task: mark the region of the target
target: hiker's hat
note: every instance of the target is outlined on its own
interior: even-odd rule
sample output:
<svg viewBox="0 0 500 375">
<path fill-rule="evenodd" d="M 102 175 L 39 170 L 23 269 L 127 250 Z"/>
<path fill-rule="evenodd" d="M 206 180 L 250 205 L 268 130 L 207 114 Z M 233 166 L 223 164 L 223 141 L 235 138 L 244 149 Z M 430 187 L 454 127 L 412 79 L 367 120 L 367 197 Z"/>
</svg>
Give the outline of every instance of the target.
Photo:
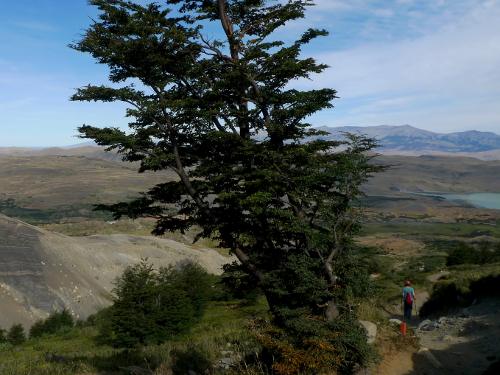
<svg viewBox="0 0 500 375">
<path fill-rule="evenodd" d="M 410 286 L 411 285 L 411 281 L 410 280 L 406 280 L 404 284 L 406 286 Z"/>
</svg>

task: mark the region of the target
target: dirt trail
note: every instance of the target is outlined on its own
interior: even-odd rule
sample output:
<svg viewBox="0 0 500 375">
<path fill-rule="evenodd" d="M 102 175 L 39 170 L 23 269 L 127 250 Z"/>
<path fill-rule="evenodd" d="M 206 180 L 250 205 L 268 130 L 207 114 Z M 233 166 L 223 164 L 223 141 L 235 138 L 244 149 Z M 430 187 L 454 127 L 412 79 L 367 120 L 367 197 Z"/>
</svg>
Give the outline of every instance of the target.
<svg viewBox="0 0 500 375">
<path fill-rule="evenodd" d="M 419 340 L 420 348 L 415 350 L 401 348 L 400 352 L 387 353 L 374 373 L 378 375 L 436 375 L 461 374 L 466 375 L 483 374 L 495 362 L 500 360 L 500 299 L 489 298 L 478 301 L 473 305 L 467 308 L 458 310 L 454 313 L 431 320 L 422 321 L 418 318 L 409 323 Z M 427 291 L 417 291 L 417 297 L 418 308 L 422 306 L 429 297 Z M 429 280 L 436 282 L 445 273 L 440 273 L 429 276 Z M 400 316 L 392 316 L 400 319 Z"/>
<path fill-rule="evenodd" d="M 413 369 L 413 357 L 414 353 L 410 351 L 405 351 L 385 356 L 381 363 L 375 372 L 375 375 L 394 375 L 409 374 Z"/>
</svg>

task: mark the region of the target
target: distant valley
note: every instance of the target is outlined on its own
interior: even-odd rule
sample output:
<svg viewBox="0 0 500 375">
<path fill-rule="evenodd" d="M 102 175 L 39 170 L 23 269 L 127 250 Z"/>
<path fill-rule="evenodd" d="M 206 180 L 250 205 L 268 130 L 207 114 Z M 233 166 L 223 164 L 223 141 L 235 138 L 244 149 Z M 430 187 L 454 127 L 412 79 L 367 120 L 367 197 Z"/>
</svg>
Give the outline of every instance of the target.
<svg viewBox="0 0 500 375">
<path fill-rule="evenodd" d="M 413 213 L 417 215 L 445 215 L 451 220 L 459 210 L 469 212 L 475 211 L 456 202 L 439 201 L 432 197 L 417 196 L 411 193 L 426 192 L 449 193 L 500 193 L 500 150 L 497 158 L 494 150 L 468 153 L 475 157 L 464 157 L 462 152 L 447 152 L 438 150 L 450 150 L 452 146 L 457 150 L 484 150 L 490 147 L 500 147 L 500 136 L 490 133 L 471 132 L 442 135 L 406 126 L 394 127 L 381 126 L 377 127 L 361 127 L 329 128 L 333 137 L 341 137 L 341 131 L 359 132 L 379 139 L 381 155 L 374 162 L 389 166 L 388 170 L 368 180 L 364 187 L 368 204 L 383 211 Z M 92 211 L 92 204 L 111 203 L 130 198 L 158 183 L 177 178 L 170 172 L 137 174 L 137 165 L 123 162 L 115 152 L 107 152 L 101 147 L 89 144 L 82 144 L 71 147 L 57 148 L 0 148 L 0 212 L 33 223 L 51 223 L 63 220 L 104 219 L 103 214 Z M 432 147 L 436 150 L 428 155 L 414 156 L 426 152 L 418 147 Z M 400 149 L 395 151 L 396 143 Z"/>
<path fill-rule="evenodd" d="M 0 327 L 19 321 L 27 325 L 56 307 L 67 306 L 78 316 L 84 317 L 109 303 L 111 283 L 124 267 L 145 256 L 159 264 L 170 264 L 192 256 L 213 272 L 217 272 L 222 264 L 230 259 L 210 249 L 210 243 L 191 245 L 192 233 L 187 236 L 175 234 L 162 238 L 149 237 L 152 222 L 112 221 L 109 215 L 93 212 L 92 205 L 98 203 L 113 203 L 136 196 L 156 184 L 177 178 L 170 172 L 137 174 L 137 165 L 123 162 L 116 153 L 107 153 L 100 146 L 78 145 L 74 147 L 41 149 L 0 148 L 0 306 L 3 310 Z M 463 202 L 441 199 L 438 195 L 414 194 L 431 192 L 460 194 L 473 192 L 500 193 L 500 160 L 485 161 L 478 158 L 463 157 L 457 152 L 452 154 L 416 156 L 400 155 L 380 155 L 374 162 L 389 166 L 388 170 L 368 180 L 363 187 L 366 196 L 361 200 L 366 209 L 364 242 L 378 244 L 381 240 L 388 249 L 396 248 L 401 232 L 448 231 L 469 236 L 497 236 L 500 210 L 476 208 Z M 400 153 L 418 153 L 418 145 L 438 149 L 447 141 L 449 151 L 453 142 L 424 132 L 418 138 L 410 127 L 378 128 L 342 129 L 363 132 L 381 139 L 383 153 L 389 151 L 397 131 L 403 139 Z M 476 149 L 470 144 L 455 149 L 481 150 L 498 146 L 493 135 L 489 142 L 478 136 Z M 468 140 L 457 136 L 457 145 Z M 465 225 L 459 233 L 455 225 Z"/>
<path fill-rule="evenodd" d="M 324 139 L 341 139 L 343 132 L 362 134 L 377 139 L 379 143 L 379 152 L 389 155 L 419 156 L 424 155 L 445 155 L 472 157 L 484 160 L 500 160 L 500 135 L 492 132 L 470 131 L 447 133 L 437 133 L 417 128 L 407 125 L 397 126 L 382 125 L 378 126 L 355 126 L 333 127 L 323 127 L 317 128 L 331 134 L 320 137 Z M 103 147 L 96 146 L 92 141 L 64 147 L 35 148 L 15 147 L 0 147 L 0 158 L 7 155 L 12 156 L 80 156 L 115 161 L 120 161 L 121 157 L 114 152 L 105 152 Z"/>
</svg>

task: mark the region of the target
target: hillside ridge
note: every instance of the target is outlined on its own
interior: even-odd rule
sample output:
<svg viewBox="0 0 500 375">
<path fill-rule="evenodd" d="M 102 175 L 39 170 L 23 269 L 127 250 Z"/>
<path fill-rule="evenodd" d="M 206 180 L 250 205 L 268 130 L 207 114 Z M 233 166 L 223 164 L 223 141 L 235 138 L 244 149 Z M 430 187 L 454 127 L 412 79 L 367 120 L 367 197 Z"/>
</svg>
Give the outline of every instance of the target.
<svg viewBox="0 0 500 375">
<path fill-rule="evenodd" d="M 500 151 L 500 135 L 492 132 L 485 132 L 474 130 L 460 132 L 444 133 L 438 133 L 413 127 L 409 125 L 394 126 L 384 125 L 378 126 L 366 126 L 324 127 L 318 128 L 331 134 L 321 138 L 336 139 L 341 138 L 343 132 L 347 132 L 363 134 L 376 139 L 380 142 L 380 151 L 389 150 L 395 153 L 398 151 L 428 153 L 436 152 L 453 153 L 481 153 L 495 151 Z"/>
<path fill-rule="evenodd" d="M 39 319 L 47 316 L 50 312 L 67 308 L 78 318 L 84 318 L 111 303 L 113 282 L 122 273 L 126 266 L 137 263 L 145 257 L 156 266 L 174 265 L 180 262 L 188 260 L 196 262 L 212 273 L 220 273 L 223 265 L 233 259 L 221 255 L 217 251 L 206 248 L 195 248 L 172 240 L 147 236 L 136 236 L 121 234 L 80 237 L 69 237 L 61 234 L 50 232 L 0 214 L 0 312 L 0 327 L 8 327 L 16 322 L 28 326 Z"/>
</svg>

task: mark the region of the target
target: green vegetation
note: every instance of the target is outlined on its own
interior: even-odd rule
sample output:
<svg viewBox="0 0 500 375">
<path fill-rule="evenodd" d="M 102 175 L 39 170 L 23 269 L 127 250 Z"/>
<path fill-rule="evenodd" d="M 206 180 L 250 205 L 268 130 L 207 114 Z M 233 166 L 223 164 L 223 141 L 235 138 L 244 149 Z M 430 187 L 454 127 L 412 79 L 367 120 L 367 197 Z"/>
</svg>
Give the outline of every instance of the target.
<svg viewBox="0 0 500 375">
<path fill-rule="evenodd" d="M 127 268 L 124 273 L 117 281 L 114 291 L 116 297 L 112 306 L 101 313 L 99 318 L 102 341 L 117 347 L 132 348 L 142 345 L 162 343 L 188 330 L 203 314 L 206 304 L 210 298 L 211 288 L 211 277 L 198 265 L 191 263 L 181 264 L 178 269 L 172 268 L 165 268 L 155 271 L 151 265 L 144 261 L 139 264 Z"/>
<path fill-rule="evenodd" d="M 5 200 L 0 200 L 0 213 L 1 213 L 7 216 L 16 218 L 32 224 L 42 224 L 58 222 L 64 219 L 73 218 L 104 219 L 110 219 L 112 215 L 101 211 L 94 211 L 92 204 L 76 204 L 69 206 L 60 206 L 56 208 L 38 209 L 21 207 L 14 199 L 10 198 Z"/>
<path fill-rule="evenodd" d="M 450 251 L 447 260 L 447 265 L 450 266 L 465 264 L 479 264 L 477 265 L 491 264 L 496 262 L 500 262 L 500 243 L 492 243 L 483 241 L 475 246 L 463 243 L 460 243 Z"/>
<path fill-rule="evenodd" d="M 31 327 L 29 333 L 29 338 L 35 338 L 40 337 L 44 335 L 58 333 L 58 332 L 71 329 L 74 325 L 74 321 L 73 318 L 68 310 L 64 309 L 63 311 L 59 312 L 55 312 L 51 314 L 48 318 L 44 320 L 40 320 L 34 323 Z"/>
<path fill-rule="evenodd" d="M 131 366 L 152 370 L 154 374 L 186 374 L 190 370 L 202 373 L 208 369 L 210 373 L 245 374 L 257 374 L 268 373 L 273 368 L 287 369 L 291 361 L 299 359 L 309 366 L 315 366 L 324 361 L 323 352 L 319 350 L 312 356 L 288 346 L 284 331 L 271 324 L 267 301 L 253 287 L 246 273 L 233 266 L 228 268 L 228 274 L 220 278 L 210 276 L 209 300 L 203 298 L 198 306 L 205 305 L 202 316 L 192 321 L 188 329 L 168 335 L 165 342 L 159 344 L 151 342 L 128 349 L 118 348 L 102 339 L 104 322 L 109 321 L 109 311 L 104 311 L 72 327 L 53 329 L 41 335 L 31 335 L 27 341 L 16 346 L 2 341 L 0 333 L 0 373 L 44 375 L 49 374 L 61 375 L 80 373 L 129 374 Z M 403 254 L 399 257 L 373 246 L 354 248 L 344 274 L 337 270 L 344 278 L 349 279 L 351 308 L 355 309 L 359 318 L 377 323 L 379 327 L 379 338 L 376 345 L 387 349 L 388 344 L 396 350 L 416 344 L 410 338 L 403 341 L 396 329 L 388 325 L 387 312 L 399 312 L 401 282 L 408 278 L 412 279 L 418 291 L 428 290 L 432 293 L 428 303 L 421 308 L 423 316 L 445 314 L 448 310 L 468 306 L 475 299 L 497 295 L 500 288 L 500 263 L 479 265 L 469 264 L 446 266 L 446 256 L 463 242 L 459 239 L 444 239 L 440 237 L 428 242 L 422 253 L 411 255 Z M 427 278 L 441 268 L 450 272 L 440 277 L 435 287 Z M 343 336 L 337 347 L 356 339 L 362 332 L 353 331 L 351 336 Z M 273 359 L 267 356 L 270 350 L 287 352 L 291 355 Z M 221 358 L 227 359 L 231 364 L 228 368 L 221 367 Z M 369 273 L 379 275 L 372 282 L 368 277 Z M 188 283 L 192 286 L 201 284 L 191 279 Z M 48 317 L 44 322 L 60 320 Z M 341 351 L 337 351 L 337 356 L 343 360 Z M 353 277 L 351 273 L 354 268 L 358 274 Z M 481 242 L 473 243 L 477 250 Z M 148 288 L 137 288 L 136 293 Z M 135 282 L 129 277 L 130 286 Z M 178 276 L 179 269 L 172 270 Z M 238 300 L 234 292 L 243 298 Z M 337 330 L 348 330 L 341 327 Z"/>
<path fill-rule="evenodd" d="M 351 256 L 352 236 L 359 228 L 359 211 L 356 202 L 362 195 L 360 187 L 372 174 L 382 169 L 371 162 L 376 141 L 348 133 L 342 141 L 318 139 L 325 133 L 311 127 L 306 118 L 331 106 L 337 91 L 328 88 L 307 91 L 287 88 L 294 81 L 324 71 L 327 66 L 302 56 L 303 49 L 315 39 L 327 34 L 325 30 L 307 29 L 295 42 L 287 43 L 273 37 L 276 30 L 288 22 L 303 18 L 311 0 L 291 0 L 287 2 L 234 0 L 210 2 L 199 0 L 171 0 L 168 5 L 153 3 L 144 5 L 129 1 L 90 0 L 98 9 L 98 18 L 71 48 L 91 55 L 96 61 L 109 67 L 109 86 L 88 85 L 77 90 L 71 99 L 77 101 L 123 102 L 128 106 L 129 132 L 116 128 L 80 127 L 81 136 L 117 152 L 127 161 L 140 164 L 140 172 L 173 170 L 179 178 L 156 185 L 134 201 L 98 206 L 114 213 L 115 217 L 151 217 L 156 219 L 155 234 L 201 228 L 196 238 L 208 239 L 235 255 L 267 300 L 273 317 L 271 324 L 261 326 L 261 342 L 276 359 L 273 370 L 279 373 L 314 373 L 324 370 L 350 371 L 369 362 L 371 350 L 357 320 L 352 298 L 362 287 Z M 219 27 L 221 38 L 212 39 L 203 34 L 207 22 Z"/>
<path fill-rule="evenodd" d="M 422 307 L 420 311 L 421 316 L 426 317 L 430 315 L 444 314 L 459 307 L 463 307 L 468 306 L 476 300 L 482 297 L 495 296 L 500 297 L 500 263 L 496 263 L 481 267 L 475 266 L 468 266 L 456 269 L 447 277 L 435 284 L 430 298 Z"/>
<path fill-rule="evenodd" d="M 186 374 L 190 370 L 215 369 L 218 359 L 230 350 L 232 367 L 245 366 L 257 366 L 250 357 L 261 350 L 255 338 L 247 327 L 255 319 L 268 319 L 268 306 L 262 298 L 255 298 L 251 301 L 223 301 L 228 295 L 220 288 L 220 278 L 208 274 L 198 265 L 188 262 L 180 264 L 176 267 L 154 269 L 145 261 L 129 267 L 117 281 L 115 291 L 116 297 L 112 306 L 76 324 L 68 310 L 53 313 L 46 319 L 38 321 L 31 327 L 30 336 L 27 341 L 21 324 L 13 325 L 8 333 L 0 329 L 0 373 L 19 374 L 72 374 L 78 371 L 88 371 L 128 373 L 127 366 L 138 366 L 147 369 L 157 369 L 159 375 L 170 369 L 176 374 Z"/>
<path fill-rule="evenodd" d="M 240 305 L 239 301 L 223 302 L 209 302 L 202 318 L 189 331 L 179 335 L 160 345 L 149 345 L 134 350 L 120 349 L 99 342 L 99 331 L 95 321 L 79 324 L 69 330 L 31 339 L 16 347 L 0 345 L 0 373 L 12 375 L 71 375 L 79 373 L 130 374 L 129 366 L 151 369 L 158 375 L 169 374 L 168 369 L 173 368 L 179 370 L 173 374 L 184 375 L 186 367 L 192 370 L 199 369 L 200 365 L 209 363 L 217 368 L 217 362 L 230 352 L 235 364 L 227 372 L 231 374 L 246 373 L 251 374 L 260 372 L 245 372 L 251 368 L 259 368 L 254 355 L 261 349 L 248 328 L 250 322 L 258 318 L 268 319 L 266 300 L 260 299 L 253 304 Z"/>
<path fill-rule="evenodd" d="M 471 238 L 484 235 L 500 238 L 500 225 L 480 224 L 458 223 L 454 224 L 446 223 L 426 223 L 417 221 L 400 223 L 388 222 L 367 223 L 363 227 L 362 234 L 365 235 L 387 233 L 392 233 L 400 235 L 411 235 L 423 239 L 428 236 L 431 237 L 441 236 L 458 237 Z"/>
<path fill-rule="evenodd" d="M 15 346 L 15 345 L 19 345 L 25 342 L 26 340 L 26 334 L 24 328 L 21 324 L 14 324 L 9 330 L 7 334 L 7 342 Z"/>
</svg>

